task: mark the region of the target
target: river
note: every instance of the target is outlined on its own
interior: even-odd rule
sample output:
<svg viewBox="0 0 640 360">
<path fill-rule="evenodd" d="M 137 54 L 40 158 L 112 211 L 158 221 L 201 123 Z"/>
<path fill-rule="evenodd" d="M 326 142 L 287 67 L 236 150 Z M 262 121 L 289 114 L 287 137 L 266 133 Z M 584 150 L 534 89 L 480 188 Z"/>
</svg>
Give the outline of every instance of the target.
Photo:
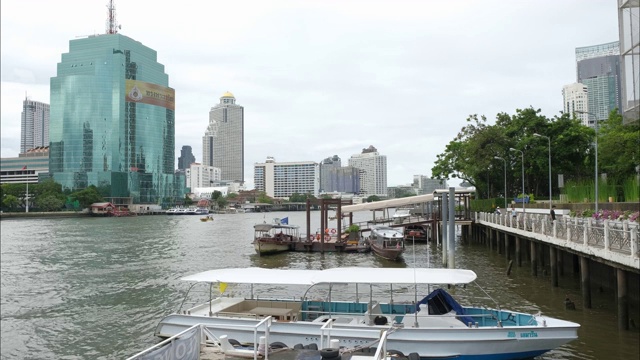
<svg viewBox="0 0 640 360">
<path fill-rule="evenodd" d="M 416 245 L 415 252 L 409 244 L 404 263 L 390 263 L 368 254 L 291 253 L 262 257 L 256 255 L 251 243 L 254 223 L 289 217 L 289 224 L 298 224 L 305 233 L 305 212 L 216 215 L 214 222 L 199 222 L 199 216 L 143 216 L 127 218 L 66 218 L 10 219 L 1 221 L 1 359 L 120 359 L 133 355 L 158 341 L 153 335 L 155 325 L 165 315 L 177 309 L 188 286 L 178 280 L 186 275 L 215 268 L 253 266 L 275 268 L 328 268 L 338 266 L 409 266 L 436 267 L 441 265 L 440 250 L 425 244 Z M 639 330 L 617 331 L 615 298 L 610 294 L 593 294 L 593 309 L 583 309 L 577 300 L 577 310 L 564 310 L 564 295 L 580 300 L 579 278 L 569 273 L 560 279 L 561 288 L 552 288 L 548 277 L 532 277 L 526 264 L 506 275 L 507 259 L 483 246 L 457 244 L 456 267 L 474 270 L 478 275 L 478 281 L 504 308 L 544 314 L 580 323 L 579 339 L 544 355 L 538 359 L 640 359 Z M 312 212 L 312 233 L 319 227 L 319 212 Z M 367 220 L 370 213 L 359 213 L 353 221 Z"/>
</svg>

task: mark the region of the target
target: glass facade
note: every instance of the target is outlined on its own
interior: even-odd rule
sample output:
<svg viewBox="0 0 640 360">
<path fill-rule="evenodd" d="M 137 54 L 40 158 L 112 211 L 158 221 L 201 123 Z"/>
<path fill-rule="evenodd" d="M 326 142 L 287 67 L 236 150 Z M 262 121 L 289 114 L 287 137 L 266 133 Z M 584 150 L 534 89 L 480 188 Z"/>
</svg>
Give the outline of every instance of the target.
<svg viewBox="0 0 640 360">
<path fill-rule="evenodd" d="M 173 203 L 176 196 L 180 196 L 174 177 L 175 149 L 174 91 L 168 85 L 168 76 L 164 71 L 164 66 L 157 62 L 157 55 L 155 51 L 128 37 L 118 34 L 106 34 L 70 41 L 70 52 L 62 54 L 62 60 L 57 66 L 57 76 L 51 78 L 50 161 L 49 169 L 55 181 L 72 190 L 82 189 L 93 184 L 112 197 L 131 197 L 134 203 Z"/>
</svg>

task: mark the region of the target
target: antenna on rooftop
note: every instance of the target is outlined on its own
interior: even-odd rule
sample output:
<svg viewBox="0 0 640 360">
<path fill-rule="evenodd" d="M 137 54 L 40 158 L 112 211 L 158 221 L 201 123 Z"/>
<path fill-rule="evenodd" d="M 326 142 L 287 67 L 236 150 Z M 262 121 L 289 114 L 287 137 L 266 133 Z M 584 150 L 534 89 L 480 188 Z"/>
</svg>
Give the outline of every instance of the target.
<svg viewBox="0 0 640 360">
<path fill-rule="evenodd" d="M 113 0 L 109 0 L 109 4 L 107 5 L 108 11 L 108 13 L 106 25 L 106 34 L 116 34 L 121 27 L 121 26 L 117 24 L 116 17 L 115 7 L 114 2 Z"/>
</svg>

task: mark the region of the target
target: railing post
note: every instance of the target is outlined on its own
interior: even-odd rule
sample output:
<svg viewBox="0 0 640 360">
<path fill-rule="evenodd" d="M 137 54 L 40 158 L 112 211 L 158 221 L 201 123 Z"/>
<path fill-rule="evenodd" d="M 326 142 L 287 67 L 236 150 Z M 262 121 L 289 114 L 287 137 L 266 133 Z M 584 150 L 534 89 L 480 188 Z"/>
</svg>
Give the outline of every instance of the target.
<svg viewBox="0 0 640 360">
<path fill-rule="evenodd" d="M 630 224 L 629 228 L 630 242 L 630 246 L 632 259 L 634 259 L 638 258 L 639 254 L 638 253 L 639 249 L 638 248 L 638 230 L 639 226 L 637 225 L 632 225 Z"/>
<path fill-rule="evenodd" d="M 557 220 L 552 220 L 552 235 L 554 239 L 557 238 Z"/>
<path fill-rule="evenodd" d="M 545 229 L 546 231 L 546 222 L 542 222 L 541 220 L 541 234 L 545 235 L 546 234 Z"/>
<path fill-rule="evenodd" d="M 583 243 L 585 247 L 588 247 L 588 231 L 592 230 L 591 229 L 592 222 L 592 218 L 589 218 L 588 217 L 586 227 L 584 223 L 583 226 Z"/>
<path fill-rule="evenodd" d="M 604 222 L 604 240 L 605 254 L 609 252 L 610 248 L 609 229 L 610 224 L 610 220 L 606 219 Z"/>
<path fill-rule="evenodd" d="M 566 229 L 566 240 L 570 242 L 571 240 L 571 227 L 568 225 L 570 224 L 572 219 L 568 219 L 565 223 Z"/>
</svg>

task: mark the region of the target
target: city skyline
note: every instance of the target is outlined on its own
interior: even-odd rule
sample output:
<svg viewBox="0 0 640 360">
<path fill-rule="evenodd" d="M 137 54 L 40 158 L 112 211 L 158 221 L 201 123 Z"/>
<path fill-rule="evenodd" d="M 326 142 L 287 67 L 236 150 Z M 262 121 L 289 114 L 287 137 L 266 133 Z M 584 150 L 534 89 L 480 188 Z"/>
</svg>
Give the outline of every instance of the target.
<svg viewBox="0 0 640 360">
<path fill-rule="evenodd" d="M 618 40 L 616 1 L 516 3 L 506 9 L 497 2 L 465 2 L 459 10 L 445 4 L 413 2 L 350 2 L 344 5 L 330 2 L 241 2 L 232 4 L 219 2 L 203 4 L 197 13 L 181 7 L 160 7 L 146 0 L 134 3 L 116 2 L 118 22 L 123 26 L 120 32 L 156 50 L 176 93 L 176 159 L 183 144 L 192 146 L 194 155 L 202 154 L 201 138 L 211 104 L 227 89 L 241 98 L 247 112 L 244 178 L 251 184 L 253 165 L 272 155 L 282 161 L 320 160 L 328 154 L 339 154 L 344 158 L 371 144 L 377 144 L 388 157 L 389 185 L 408 184 L 416 173 L 430 174 L 437 154 L 442 153 L 471 114 L 485 114 L 491 121 L 498 112 L 514 113 L 516 109 L 532 106 L 551 118 L 562 110 L 557 90 L 575 81 L 575 48 Z M 2 157 L 18 156 L 21 104 L 25 90 L 33 100 L 49 103 L 49 79 L 54 76 L 59 55 L 67 49 L 68 41 L 80 36 L 105 33 L 106 1 L 65 1 L 57 4 L 37 3 L 42 13 L 53 13 L 62 6 L 75 9 L 46 22 L 38 14 L 23 17 L 11 15 L 26 13 L 32 5 L 10 0 L 2 2 Z M 185 26 L 156 27 L 142 15 L 151 7 L 159 11 L 158 17 L 172 20 L 172 24 Z M 220 21 L 211 22 L 208 13 L 227 13 Z"/>
</svg>

